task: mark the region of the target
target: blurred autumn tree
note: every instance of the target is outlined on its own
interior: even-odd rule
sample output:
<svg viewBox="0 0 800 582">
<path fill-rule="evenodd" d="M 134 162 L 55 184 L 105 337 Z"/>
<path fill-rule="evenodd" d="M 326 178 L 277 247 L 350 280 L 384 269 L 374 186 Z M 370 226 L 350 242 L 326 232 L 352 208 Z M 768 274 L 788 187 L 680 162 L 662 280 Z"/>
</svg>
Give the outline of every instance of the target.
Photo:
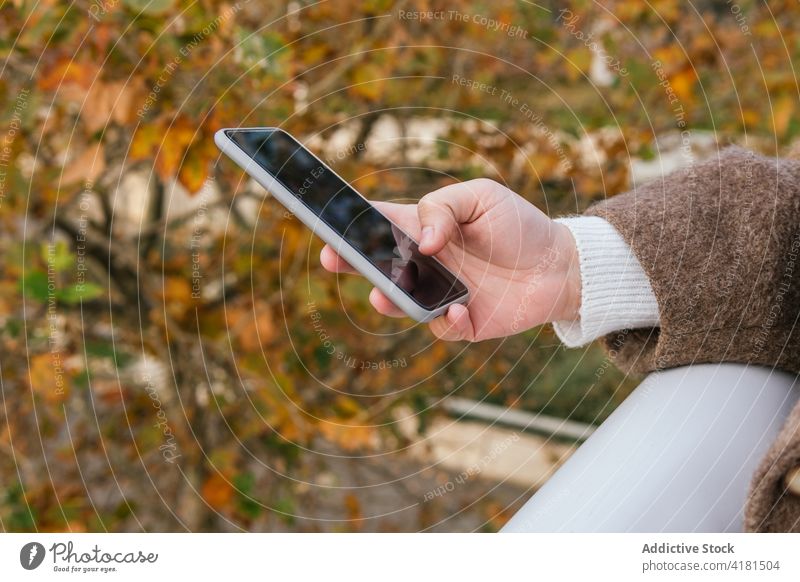
<svg viewBox="0 0 800 582">
<path fill-rule="evenodd" d="M 797 135 L 797 4 L 716 1 L 502 2 L 355 1 L 270 3 L 157 0 L 19 2 L 0 6 L 2 127 L 0 158 L 0 363 L 2 398 L 0 522 L 4 530 L 359 529 L 365 525 L 357 488 L 400 486 L 415 476 L 387 477 L 385 470 L 409 442 L 393 421 L 400 410 L 412 410 L 421 431 L 442 397 L 453 393 L 591 422 L 602 421 L 632 386 L 609 366 L 597 348 L 566 353 L 548 329 L 536 329 L 511 339 L 468 346 L 443 344 L 407 320 L 387 321 L 370 311 L 365 282 L 323 274 L 317 264 L 318 242 L 215 151 L 213 131 L 230 125 L 279 125 L 308 141 L 369 197 L 410 201 L 445 183 L 480 176 L 494 177 L 553 214 L 573 212 L 630 186 L 632 161 L 660 157 L 660 135 L 712 136 L 714 144 L 737 141 L 775 155 Z M 329 484 L 321 478 L 330 462 L 374 463 L 375 478 Z M 338 509 L 321 510 L 317 499 L 332 489 L 347 493 Z M 414 530 L 446 517 L 430 508 L 415 514 Z M 393 527 L 374 519 L 368 528 Z"/>
</svg>

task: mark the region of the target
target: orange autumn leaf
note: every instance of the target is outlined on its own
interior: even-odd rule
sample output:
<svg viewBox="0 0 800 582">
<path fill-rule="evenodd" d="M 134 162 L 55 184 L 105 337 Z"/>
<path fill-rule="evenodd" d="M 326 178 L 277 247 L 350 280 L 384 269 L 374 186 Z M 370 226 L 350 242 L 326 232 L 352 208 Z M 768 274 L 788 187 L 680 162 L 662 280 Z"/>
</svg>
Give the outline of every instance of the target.
<svg viewBox="0 0 800 582">
<path fill-rule="evenodd" d="M 157 147 L 161 140 L 163 135 L 162 128 L 155 124 L 143 124 L 138 126 L 134 134 L 128 153 L 129 158 L 133 161 L 139 161 L 151 158 L 155 153 Z"/>
<path fill-rule="evenodd" d="M 300 57 L 305 64 L 315 64 L 323 59 L 329 51 L 329 46 L 321 42 L 316 44 L 312 45 L 306 49 L 301 53 Z"/>
<path fill-rule="evenodd" d="M 230 482 L 225 477 L 218 473 L 214 473 L 203 484 L 201 493 L 203 497 L 210 506 L 217 510 L 221 510 L 229 505 L 234 496 L 234 489 Z"/>
<path fill-rule="evenodd" d="M 99 72 L 97 65 L 86 61 L 79 61 L 66 56 L 59 59 L 45 74 L 38 77 L 37 84 L 39 88 L 49 91 L 62 89 L 65 86 L 73 84 L 83 89 L 88 90 L 96 78 Z"/>
<path fill-rule="evenodd" d="M 156 161 L 155 165 L 156 171 L 162 180 L 167 180 L 175 176 L 184 157 L 186 150 L 196 136 L 196 128 L 186 119 L 180 118 L 167 128 L 166 133 L 159 142 L 156 154 Z"/>
<path fill-rule="evenodd" d="M 204 185 L 208 177 L 210 165 L 216 154 L 208 145 L 213 143 L 209 140 L 190 147 L 186 156 L 181 165 L 178 176 L 180 183 L 187 189 L 190 194 L 196 194 Z"/>
<path fill-rule="evenodd" d="M 334 405 L 337 411 L 344 417 L 352 417 L 364 411 L 357 401 L 351 397 L 341 394 L 336 397 Z"/>
<path fill-rule="evenodd" d="M 192 291 L 190 281 L 183 277 L 175 276 L 165 277 L 161 291 L 167 313 L 179 320 L 186 312 L 192 301 Z"/>
<path fill-rule="evenodd" d="M 102 144 L 98 142 L 91 145 L 86 149 L 76 158 L 66 166 L 61 176 L 61 181 L 63 185 L 67 185 L 80 182 L 90 183 L 95 181 L 102 173 L 105 169 L 105 157 Z"/>
<path fill-rule="evenodd" d="M 242 348 L 248 351 L 255 352 L 259 351 L 262 346 L 273 340 L 277 336 L 273 317 L 269 305 L 262 302 L 257 302 L 251 306 L 236 306 L 227 310 L 226 317 L 228 326 L 232 337 L 236 337 Z"/>
<path fill-rule="evenodd" d="M 356 529 L 360 529 L 363 519 L 363 514 L 360 501 L 357 496 L 356 496 L 351 493 L 345 496 L 344 500 L 344 504 L 347 516 L 347 518 L 351 523 L 350 525 Z"/>
<path fill-rule="evenodd" d="M 777 100 L 774 106 L 773 120 L 775 132 L 779 137 L 783 137 L 787 132 L 795 110 L 795 97 L 791 95 L 785 95 Z"/>
<path fill-rule="evenodd" d="M 274 423 L 270 425 L 286 442 L 295 443 L 308 439 L 308 432 L 304 426 L 299 425 L 293 415 L 287 412 L 283 412 L 279 417 L 278 422 Z"/>
<path fill-rule="evenodd" d="M 686 68 L 670 78 L 671 85 L 675 93 L 684 104 L 691 104 L 694 100 L 694 88 L 697 78 L 695 72 L 692 68 Z"/>
<path fill-rule="evenodd" d="M 747 128 L 754 128 L 758 125 L 761 120 L 761 116 L 758 110 L 750 108 L 743 108 L 741 112 L 741 116 L 744 123 Z"/>
<path fill-rule="evenodd" d="M 383 95 L 386 83 L 384 79 L 385 75 L 384 71 L 376 65 L 372 64 L 365 64 L 356 68 L 353 74 L 352 83 L 349 89 L 355 95 L 366 99 L 370 101 L 376 101 Z"/>
<path fill-rule="evenodd" d="M 375 449 L 378 445 L 378 434 L 374 426 L 363 425 L 354 420 L 345 422 L 340 420 L 335 419 L 330 421 L 324 420 L 320 421 L 318 425 L 319 430 L 322 436 L 329 441 L 340 446 L 347 451 L 353 451 L 363 449 Z"/>
<path fill-rule="evenodd" d="M 166 278 L 162 289 L 162 293 L 165 301 L 188 302 L 191 298 L 191 289 L 189 281 L 182 277 L 172 276 Z"/>
<path fill-rule="evenodd" d="M 89 133 L 93 133 L 105 127 L 112 121 L 122 125 L 134 118 L 134 105 L 138 89 L 137 81 L 130 81 L 104 82 L 98 81 L 91 86 L 82 105 L 81 118 Z"/>
<path fill-rule="evenodd" d="M 69 393 L 69 379 L 63 363 L 64 355 L 56 352 L 36 355 L 30 358 L 28 380 L 32 392 L 52 404 L 63 402 Z"/>
<path fill-rule="evenodd" d="M 668 44 L 668 45 L 660 47 L 654 51 L 654 60 L 660 63 L 660 64 L 669 76 L 673 75 L 682 70 L 688 66 L 685 53 L 683 51 L 682 47 L 677 44 Z"/>
</svg>

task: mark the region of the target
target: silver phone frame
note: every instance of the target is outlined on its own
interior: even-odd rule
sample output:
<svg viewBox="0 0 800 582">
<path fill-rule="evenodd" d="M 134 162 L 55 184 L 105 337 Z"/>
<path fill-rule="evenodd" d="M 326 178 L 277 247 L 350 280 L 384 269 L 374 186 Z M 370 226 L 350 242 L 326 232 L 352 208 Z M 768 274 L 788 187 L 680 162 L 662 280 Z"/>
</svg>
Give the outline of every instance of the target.
<svg viewBox="0 0 800 582">
<path fill-rule="evenodd" d="M 455 299 L 432 310 L 428 310 L 418 304 L 380 270 L 374 266 L 355 248 L 325 223 L 281 184 L 279 180 L 263 168 L 225 134 L 229 131 L 281 131 L 289 135 L 317 159 L 325 168 L 351 187 L 360 196 L 369 203 L 369 201 L 316 155 L 303 145 L 301 141 L 284 130 L 276 127 L 243 127 L 241 128 L 222 128 L 215 133 L 214 140 L 219 149 L 229 157 L 314 233 L 330 246 L 356 270 L 380 290 L 398 307 L 417 322 L 425 323 L 445 314 L 450 305 L 468 302 L 471 294 L 466 284 L 462 283 L 467 290 L 466 294 Z M 431 257 L 450 272 L 436 257 Z M 390 221 L 396 227 L 414 240 L 394 223 Z"/>
</svg>

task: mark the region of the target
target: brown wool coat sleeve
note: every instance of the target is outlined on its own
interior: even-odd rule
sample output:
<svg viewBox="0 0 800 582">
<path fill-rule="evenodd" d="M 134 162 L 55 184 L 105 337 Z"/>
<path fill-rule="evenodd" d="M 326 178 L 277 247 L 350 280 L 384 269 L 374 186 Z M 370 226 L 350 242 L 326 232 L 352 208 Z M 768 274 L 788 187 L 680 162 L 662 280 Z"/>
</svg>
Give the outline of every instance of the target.
<svg viewBox="0 0 800 582">
<path fill-rule="evenodd" d="M 797 374 L 800 368 L 800 161 L 768 158 L 737 147 L 728 147 L 709 159 L 592 206 L 586 214 L 599 216 L 610 222 L 630 245 L 651 282 L 659 306 L 660 327 L 612 334 L 603 340 L 618 366 L 628 371 L 641 372 L 704 362 L 742 362 L 780 368 Z M 798 403 L 754 475 L 745 514 L 745 528 L 750 531 L 800 531 L 800 497 L 785 491 L 784 475 L 800 464 L 800 407 Z"/>
</svg>

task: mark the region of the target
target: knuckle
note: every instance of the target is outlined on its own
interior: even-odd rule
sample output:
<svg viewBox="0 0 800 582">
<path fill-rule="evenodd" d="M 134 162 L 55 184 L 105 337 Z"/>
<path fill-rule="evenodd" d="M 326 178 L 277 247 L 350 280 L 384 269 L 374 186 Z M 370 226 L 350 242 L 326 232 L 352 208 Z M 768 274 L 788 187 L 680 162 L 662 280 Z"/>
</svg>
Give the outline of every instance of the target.
<svg viewBox="0 0 800 582">
<path fill-rule="evenodd" d="M 513 194 L 513 192 L 504 185 L 492 179 L 486 178 L 480 178 L 474 181 L 481 182 L 473 190 L 473 194 L 484 201 L 493 200 L 498 201 L 503 198 Z"/>
<path fill-rule="evenodd" d="M 474 185 L 483 189 L 493 189 L 501 185 L 498 182 L 492 179 L 483 177 L 485 178 L 478 178 L 470 181 L 470 182 L 476 184 Z"/>
<path fill-rule="evenodd" d="M 492 194 L 500 192 L 504 186 L 498 182 L 489 178 L 479 178 L 471 181 L 471 183 L 475 183 L 475 192 L 479 194 Z"/>
</svg>

